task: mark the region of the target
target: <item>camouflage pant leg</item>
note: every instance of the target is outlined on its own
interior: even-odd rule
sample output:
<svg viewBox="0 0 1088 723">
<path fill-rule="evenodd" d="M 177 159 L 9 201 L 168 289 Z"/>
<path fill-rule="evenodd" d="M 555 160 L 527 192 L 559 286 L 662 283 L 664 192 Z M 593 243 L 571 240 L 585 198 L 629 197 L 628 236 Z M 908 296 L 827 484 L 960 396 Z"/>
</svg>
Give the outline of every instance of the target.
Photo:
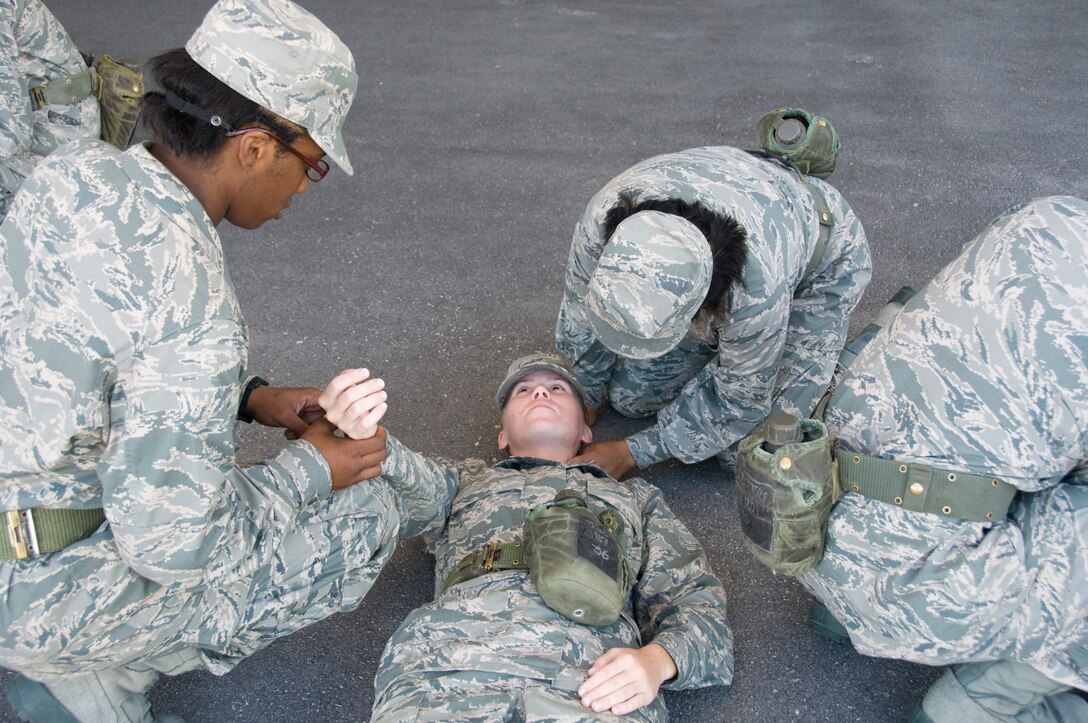
<svg viewBox="0 0 1088 723">
<path fill-rule="evenodd" d="M 965 723 L 1006 721 L 1010 723 L 1080 723 L 1088 718 L 1088 703 L 1075 695 L 1067 693 L 1069 686 L 1054 682 L 1029 665 L 1007 661 L 964 664 L 948 671 L 927 691 L 921 709 L 933 723 Z"/>
<path fill-rule="evenodd" d="M 676 398 L 686 383 L 705 367 L 715 354 L 715 350 L 703 339 L 689 332 L 677 347 L 663 355 L 652 359 L 641 360 L 618 358 L 607 388 L 609 404 L 619 413 L 629 417 L 636 418 L 651 416 Z"/>
<path fill-rule="evenodd" d="M 543 681 L 482 671 L 450 671 L 403 677 L 391 686 L 375 705 L 371 723 L 398 723 L 402 721 L 479 721 L 483 723 L 498 721 L 566 722 L 585 721 L 620 721 L 620 717 L 607 713 L 596 713 L 582 705 L 576 694 L 555 687 Z M 624 720 L 643 721 L 667 721 L 667 713 L 659 695 L 650 705 L 625 716 Z"/>
<path fill-rule="evenodd" d="M 392 491 L 383 483 L 364 482 L 334 493 L 320 502 L 313 512 L 300 518 L 297 527 L 287 534 L 278 548 L 261 557 L 270 560 L 256 572 L 253 582 L 253 594 L 242 614 L 238 630 L 231 642 L 230 658 L 248 656 L 273 641 L 338 612 L 352 610 L 360 604 L 394 550 L 400 521 Z M 224 672 L 215 662 L 230 667 L 232 660 L 209 656 L 209 667 L 215 672 Z"/>
<path fill-rule="evenodd" d="M 1027 662 L 1053 680 L 1088 689 L 1088 622 L 1083 615 L 1088 603 L 1088 486 L 1064 484 L 1025 497 L 1008 521 L 989 526 L 914 513 L 849 492 L 837 505 L 829 522 L 825 555 L 817 567 L 797 578 L 849 629 L 853 643 L 863 654 L 904 659 L 934 665 L 1001 659 Z"/>
<path fill-rule="evenodd" d="M 871 259 L 864 231 L 858 219 L 841 194 L 830 185 L 813 180 L 822 189 L 830 210 L 836 221 L 823 254 L 821 262 L 810 277 L 806 279 L 795 289 L 782 358 L 775 384 L 771 409 L 786 411 L 800 417 L 809 416 L 829 384 L 837 358 L 846 342 L 851 315 L 859 302 L 871 278 Z"/>
</svg>

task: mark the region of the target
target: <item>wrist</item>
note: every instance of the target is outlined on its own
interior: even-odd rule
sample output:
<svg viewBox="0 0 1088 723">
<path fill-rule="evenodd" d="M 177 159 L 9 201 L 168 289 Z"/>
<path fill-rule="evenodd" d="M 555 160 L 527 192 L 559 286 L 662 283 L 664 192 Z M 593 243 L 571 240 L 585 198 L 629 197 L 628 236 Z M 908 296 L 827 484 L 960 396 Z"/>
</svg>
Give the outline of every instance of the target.
<svg viewBox="0 0 1088 723">
<path fill-rule="evenodd" d="M 247 424 L 253 422 L 253 416 L 249 413 L 248 408 L 251 395 L 258 387 L 271 385 L 268 381 L 258 376 L 252 376 L 245 386 L 240 397 L 237 415 L 238 420 Z"/>
</svg>

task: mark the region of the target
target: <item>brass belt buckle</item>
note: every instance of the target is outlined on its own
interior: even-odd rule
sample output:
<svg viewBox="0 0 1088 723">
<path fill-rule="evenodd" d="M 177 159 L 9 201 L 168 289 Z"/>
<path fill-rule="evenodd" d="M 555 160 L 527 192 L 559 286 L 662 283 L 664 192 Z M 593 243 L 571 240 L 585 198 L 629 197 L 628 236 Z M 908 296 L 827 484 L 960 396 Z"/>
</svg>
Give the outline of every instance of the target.
<svg viewBox="0 0 1088 723">
<path fill-rule="evenodd" d="M 46 99 L 44 93 L 44 86 L 40 86 L 29 89 L 29 94 L 31 98 L 34 111 L 37 110 L 47 105 Z"/>
<path fill-rule="evenodd" d="M 24 510 L 15 509 L 6 511 L 6 532 L 16 559 L 23 560 L 31 556 L 39 555 L 39 546 L 32 511 L 28 509 Z"/>
<path fill-rule="evenodd" d="M 498 544 L 493 542 L 486 545 L 487 549 L 487 553 L 484 566 L 487 571 L 492 571 L 498 546 Z"/>
</svg>

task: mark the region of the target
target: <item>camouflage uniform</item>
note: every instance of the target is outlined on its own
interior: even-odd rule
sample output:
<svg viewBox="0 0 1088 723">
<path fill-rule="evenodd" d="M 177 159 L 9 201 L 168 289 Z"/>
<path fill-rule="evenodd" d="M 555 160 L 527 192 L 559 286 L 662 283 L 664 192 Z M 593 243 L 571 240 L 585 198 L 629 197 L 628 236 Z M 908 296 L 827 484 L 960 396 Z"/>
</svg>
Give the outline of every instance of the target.
<svg viewBox="0 0 1088 723">
<path fill-rule="evenodd" d="M 777 164 L 730 147 L 705 147 L 660 156 L 643 161 L 610 181 L 590 202 L 575 232 L 568 262 L 564 295 L 556 328 L 556 347 L 571 361 L 586 390 L 588 405 L 599 406 L 606 393 L 612 407 L 629 416 L 657 415 L 657 424 L 626 439 L 639 468 L 673 457 L 689 464 L 728 450 L 775 408 L 807 415 L 825 389 L 847 332 L 849 318 L 870 278 L 870 258 L 863 228 L 843 197 L 831 186 L 815 178 L 806 179 L 823 193 L 836 222 L 822 258 L 809 279 L 803 274 L 817 243 L 819 228 L 815 203 L 796 174 Z M 696 321 L 679 346 L 662 356 L 642 361 L 618 357 L 596 340 L 587 322 L 583 299 L 605 245 L 603 220 L 623 192 L 635 192 L 637 202 L 649 199 L 677 199 L 701 203 L 714 211 L 733 217 L 748 233 L 748 254 L 743 286 L 732 292 L 731 313 L 707 326 Z"/>
<path fill-rule="evenodd" d="M 141 145 L 122 153 L 99 141 L 82 141 L 55 152 L 29 179 L 0 235 L 0 408 L 7 423 L 0 428 L 0 508 L 103 506 L 108 520 L 97 533 L 59 552 L 24 561 L 0 563 L 0 664 L 42 679 L 145 662 L 149 658 L 195 648 L 205 666 L 220 674 L 268 642 L 336 612 L 358 606 L 400 536 L 416 535 L 421 524 L 443 512 L 453 491 L 419 486 L 434 479 L 404 480 L 394 488 L 378 479 L 333 494 L 327 463 L 311 444 L 297 440 L 259 466 L 237 468 L 233 430 L 247 358 L 246 330 L 215 229 L 197 199 Z"/>
<path fill-rule="evenodd" d="M 664 688 L 683 689 L 732 682 L 732 636 L 727 622 L 725 594 L 694 537 L 670 511 L 657 488 L 641 480 L 620 484 L 593 466 L 572 466 L 530 458 L 512 458 L 490 468 L 481 459 L 453 463 L 427 458 L 410 451 L 391 437 L 383 473 L 393 480 L 424 488 L 453 483 L 460 486 L 444 528 L 441 522 L 425 530 L 436 558 L 436 600 L 412 612 L 387 644 L 377 675 L 374 720 L 536 720 L 555 717 L 616 719 L 610 715 L 597 715 L 580 704 L 576 691 L 590 665 L 608 649 L 657 642 L 674 658 L 679 673 Z M 464 556 L 486 543 L 519 540 L 526 513 L 567 487 L 584 493 L 592 510 L 614 509 L 622 515 L 626 559 L 637 575 L 634 591 L 620 620 L 609 627 L 590 627 L 572 622 L 544 605 L 525 571 L 511 570 L 484 575 L 441 590 L 445 578 Z M 633 719 L 664 720 L 668 714 L 660 696 L 650 705 L 631 715 Z"/>
<path fill-rule="evenodd" d="M 38 162 L 57 147 L 72 140 L 97 137 L 100 131 L 98 103 L 92 94 L 71 105 L 47 105 L 37 110 L 32 105 L 28 89 L 71 75 L 87 71 L 87 67 L 74 43 L 52 13 L 38 0 L 0 0 L 0 46 L 4 55 L 0 58 L 0 221 L 6 215 L 11 199 Z"/>
<path fill-rule="evenodd" d="M 1066 197 L 1038 200 L 997 219 L 893 319 L 862 351 L 837 389 L 827 413 L 827 426 L 845 449 L 900 461 L 1000 477 L 1022 490 L 1005 521 L 983 524 L 911 511 L 849 492 L 832 511 L 823 561 L 800 579 L 848 629 L 853 643 L 862 653 L 934 664 L 995 660 L 1025 662 L 1052 681 L 1088 690 L 1088 487 L 1084 487 L 1088 453 L 1088 202 Z"/>
</svg>

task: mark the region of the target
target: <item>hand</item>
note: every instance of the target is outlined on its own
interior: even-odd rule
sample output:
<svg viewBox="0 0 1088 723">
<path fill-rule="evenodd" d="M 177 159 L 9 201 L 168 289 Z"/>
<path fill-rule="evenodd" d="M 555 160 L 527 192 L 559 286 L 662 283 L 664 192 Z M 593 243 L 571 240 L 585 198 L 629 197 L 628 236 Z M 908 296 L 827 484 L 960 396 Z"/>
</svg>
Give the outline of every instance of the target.
<svg viewBox="0 0 1088 723">
<path fill-rule="evenodd" d="M 358 440 L 337 436 L 335 425 L 326 419 L 320 419 L 310 426 L 300 438 L 315 446 L 325 459 L 330 469 L 333 489 L 343 489 L 364 480 L 371 479 L 381 474 L 381 462 L 386 458 L 386 434 L 384 429 L 380 427 L 368 439 Z"/>
<path fill-rule="evenodd" d="M 286 428 L 285 435 L 288 439 L 298 439 L 308 428 L 310 424 L 320 418 L 324 413 L 318 401 L 321 391 L 312 387 L 275 387 L 261 385 L 251 392 L 247 402 L 247 411 L 252 419 L 265 426 Z"/>
<path fill-rule="evenodd" d="M 374 434 L 380 421 L 388 407 L 386 403 L 387 394 L 384 390 L 385 383 L 381 378 L 370 379 L 369 370 L 362 368 L 346 370 L 330 381 L 325 390 L 320 395 L 319 402 L 327 418 L 348 436 L 357 440 L 366 439 Z"/>
<path fill-rule="evenodd" d="M 624 648 L 614 648 L 607 651 L 594 662 L 578 691 L 582 704 L 596 712 L 608 711 L 621 716 L 647 705 L 654 700 L 658 693 L 660 685 L 676 675 L 676 666 L 670 654 L 660 645 L 651 643 L 640 649 Z"/>
<path fill-rule="evenodd" d="M 617 480 L 636 467 L 635 461 L 625 440 L 617 440 L 596 442 L 588 445 L 581 454 L 572 459 L 567 463 L 592 463 L 601 468 L 612 477 Z"/>
</svg>

